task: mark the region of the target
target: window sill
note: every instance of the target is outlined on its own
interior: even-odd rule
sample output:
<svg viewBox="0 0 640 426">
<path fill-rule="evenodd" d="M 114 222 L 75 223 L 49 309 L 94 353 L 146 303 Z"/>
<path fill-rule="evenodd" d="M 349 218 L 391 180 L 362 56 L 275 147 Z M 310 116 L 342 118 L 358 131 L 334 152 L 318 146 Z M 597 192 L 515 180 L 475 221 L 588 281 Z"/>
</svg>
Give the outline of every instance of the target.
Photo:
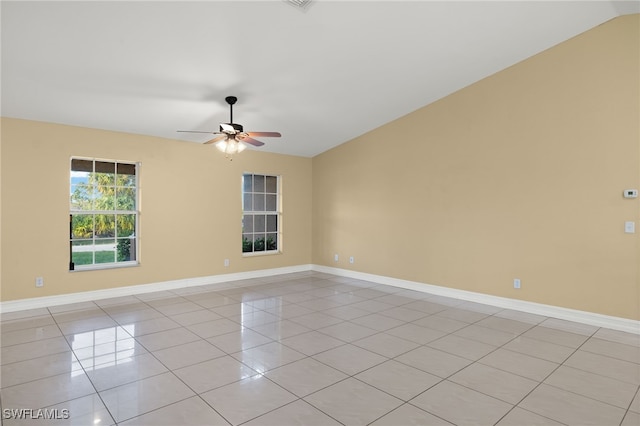
<svg viewBox="0 0 640 426">
<path fill-rule="evenodd" d="M 255 257 L 273 255 L 278 255 L 282 254 L 282 251 L 278 250 L 273 250 L 271 251 L 247 252 L 243 253 L 242 254 L 243 257 Z"/>
<path fill-rule="evenodd" d="M 130 262 L 106 263 L 102 264 L 82 265 L 77 265 L 73 270 L 69 270 L 70 273 L 77 272 L 92 271 L 96 270 L 117 269 L 132 267 L 136 267 L 140 265 L 140 262 L 136 261 L 128 261 Z"/>
</svg>

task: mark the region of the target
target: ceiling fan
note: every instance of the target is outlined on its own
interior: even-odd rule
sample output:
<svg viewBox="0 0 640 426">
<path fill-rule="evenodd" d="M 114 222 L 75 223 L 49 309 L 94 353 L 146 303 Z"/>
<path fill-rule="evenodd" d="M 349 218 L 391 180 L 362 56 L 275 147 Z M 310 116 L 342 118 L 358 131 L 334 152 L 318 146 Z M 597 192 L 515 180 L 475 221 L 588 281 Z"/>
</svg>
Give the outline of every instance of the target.
<svg viewBox="0 0 640 426">
<path fill-rule="evenodd" d="M 179 130 L 177 132 L 192 133 L 204 133 L 217 135 L 212 139 L 203 143 L 206 144 L 216 144 L 217 148 L 228 156 L 241 152 L 246 148 L 246 143 L 257 147 L 265 144 L 253 137 L 281 137 L 280 132 L 245 132 L 242 125 L 233 122 L 233 106 L 237 101 L 237 97 L 233 96 L 226 96 L 225 101 L 229 104 L 230 110 L 230 123 L 220 123 L 219 132 L 203 131 Z"/>
</svg>

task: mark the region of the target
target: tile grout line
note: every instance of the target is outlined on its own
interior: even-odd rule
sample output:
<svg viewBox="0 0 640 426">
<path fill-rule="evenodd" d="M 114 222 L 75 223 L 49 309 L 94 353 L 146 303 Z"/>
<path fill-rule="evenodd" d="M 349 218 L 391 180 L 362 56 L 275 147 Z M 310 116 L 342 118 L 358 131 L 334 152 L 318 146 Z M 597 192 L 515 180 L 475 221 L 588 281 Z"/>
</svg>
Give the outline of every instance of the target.
<svg viewBox="0 0 640 426">
<path fill-rule="evenodd" d="M 640 397 L 640 384 L 637 388 L 635 393 L 628 405 L 624 415 L 620 422 L 620 426 L 622 426 L 622 424 L 627 416 L 631 412 L 631 407 L 633 403 L 634 399 Z M 639 416 L 640 418 L 640 412 L 639 414 L 638 412 Z"/>
<path fill-rule="evenodd" d="M 195 396 L 199 398 L 219 415 L 226 421 L 230 424 L 233 424 L 226 417 L 212 406 L 202 397 L 202 393 L 205 393 L 229 385 L 229 384 L 210 389 L 204 392 L 200 393 L 197 392 L 190 386 L 179 377 L 175 373 L 173 369 L 171 369 L 160 360 L 155 355 L 152 350 L 148 352 L 162 365 L 177 379 L 193 392 Z M 202 340 L 215 347 L 225 354 L 224 356 L 229 356 L 248 368 L 253 371 L 256 371 L 248 365 L 243 363 L 242 361 L 238 360 L 232 356 L 232 354 L 225 351 L 219 348 L 212 343 L 207 341 L 204 337 L 197 336 Z M 175 401 L 162 407 L 158 407 L 148 412 L 137 415 L 131 418 L 132 419 L 140 416 L 160 409 L 165 408 L 171 405 L 193 397 L 194 396 L 189 397 L 184 399 L 180 401 Z M 260 375 L 271 382 L 281 387 L 281 386 L 276 383 L 272 381 L 262 373 L 256 372 L 256 375 Z M 205 360 L 198 363 L 189 365 L 190 366 L 206 362 L 209 360 Z M 231 383 L 236 383 L 245 379 L 241 379 Z M 180 327 L 188 330 L 184 325 Z M 166 317 L 170 319 L 168 315 L 162 314 Z M 291 393 L 291 392 L 283 388 L 286 392 Z M 233 332 L 223 333 L 224 334 L 229 334 Z M 258 347 L 269 343 L 264 343 L 266 344 L 256 346 Z M 223 316 L 223 318 L 230 319 L 227 317 Z M 207 309 L 204 306 L 203 309 Z M 160 373 L 165 375 L 166 373 Z M 125 420 L 130 420 L 129 418 Z M 253 420 L 250 419 L 246 421 Z M 277 407 L 277 409 L 281 407 Z M 269 336 L 264 336 L 267 337 Z M 176 346 L 171 346 L 174 347 Z M 216 359 L 218 358 L 213 358 Z M 267 413 L 262 413 L 265 414 Z"/>
<path fill-rule="evenodd" d="M 199 398 L 226 421 L 231 424 L 228 420 L 205 400 L 193 389 L 186 383 L 171 369 L 156 356 L 153 351 L 149 350 L 140 342 L 136 338 L 136 336 L 132 336 L 135 342 L 141 345 L 158 363 L 164 367 L 167 371 L 156 374 L 129 382 L 121 384 L 105 390 L 113 389 L 139 381 L 169 373 L 195 394 L 153 409 L 144 413 L 139 413 L 132 417 L 122 420 L 118 420 L 110 413 L 116 424 L 128 421 L 137 417 L 145 415 L 169 406 L 197 396 Z M 221 350 L 200 336 L 198 336 L 200 340 L 204 341 Z M 96 390 L 102 401 L 104 406 L 108 409 L 99 392 Z M 165 318 L 172 320 L 169 316 L 159 311 Z M 141 301 L 151 308 L 157 311 L 153 306 L 147 304 L 146 301 Z M 186 327 L 180 325 L 178 328 L 182 328 L 186 329 Z M 166 330 L 162 330 L 157 332 L 168 331 Z M 153 333 L 149 333 L 146 335 L 155 334 Z M 114 321 L 120 325 L 114 318 Z M 175 347 L 180 345 L 172 346 L 170 347 Z M 222 352 L 226 354 L 223 350 Z"/>
<path fill-rule="evenodd" d="M 427 346 L 431 343 L 451 335 L 455 335 L 456 332 L 462 329 L 475 325 L 484 319 L 496 315 L 494 313 L 468 324 L 460 329 L 455 330 L 421 346 L 422 347 L 428 347 L 431 349 L 436 350 L 471 361 L 471 363 L 453 372 L 435 384 L 416 395 L 406 402 L 417 408 L 422 409 L 410 403 L 411 401 L 438 385 L 446 381 L 466 388 L 470 390 L 505 403 L 511 405 L 511 407 L 496 423 L 498 422 L 512 411 L 522 400 L 515 404 L 505 401 L 475 389 L 470 388 L 467 386 L 450 381 L 449 378 L 462 371 L 474 364 L 478 363 L 480 360 L 502 348 L 503 346 L 516 339 L 529 330 L 538 326 L 535 324 L 520 333 L 501 345 L 496 347 L 490 352 L 475 360 L 470 360 L 455 354 L 452 354 L 446 351 Z M 504 370 L 500 370 L 502 371 L 522 377 L 520 375 Z M 436 414 L 423 410 L 433 415 Z M 432 374 L 421 369 L 419 370 Z M 481 343 L 487 344 L 484 342 L 478 342 Z M 536 387 L 541 383 L 540 381 Z M 495 313 L 501 312 L 501 310 Z M 468 339 L 474 341 L 473 339 Z M 404 363 L 402 364 L 409 365 Z M 396 361 L 399 362 L 403 361 Z M 416 367 L 410 366 L 416 368 Z"/>
<path fill-rule="evenodd" d="M 117 424 L 116 419 L 111 411 L 103 399 L 102 396 L 98 391 L 94 383 L 89 376 L 84 366 L 80 361 L 77 356 L 71 344 L 62 331 L 56 319 L 51 312 L 49 308 L 48 309 L 56 325 L 59 329 L 61 334 L 67 343 L 71 351 L 72 356 L 74 357 L 80 366 L 85 377 L 86 377 L 94 391 L 96 396 L 100 399 L 100 401 L 107 412 L 115 424 Z M 93 302 L 91 302 L 95 305 L 107 315 L 109 315 L 102 308 Z M 84 396 L 75 399 L 81 398 L 86 396 Z M 68 401 L 75 400 L 73 399 Z"/>
<path fill-rule="evenodd" d="M 320 290 L 325 288 L 328 289 L 335 287 L 343 287 L 351 284 L 347 282 L 332 281 L 330 277 L 317 277 L 314 280 L 312 273 L 304 276 L 304 282 L 296 282 L 301 278 L 293 278 L 282 282 L 272 281 L 259 283 L 236 289 L 232 287 L 223 289 L 224 293 L 220 293 L 214 289 L 203 291 L 202 293 L 209 293 L 220 294 L 227 298 L 234 300 L 241 304 L 246 303 L 250 304 L 254 310 L 251 312 L 264 312 L 270 315 L 274 315 L 279 318 L 273 321 L 267 322 L 258 321 L 250 327 L 247 326 L 246 328 L 270 340 L 270 342 L 257 345 L 249 349 L 257 348 L 269 344 L 275 343 L 302 354 L 303 358 L 283 364 L 263 373 L 257 373 L 279 387 L 296 397 L 293 401 L 275 408 L 243 422 L 244 423 L 255 419 L 298 401 L 301 400 L 305 403 L 308 404 L 324 414 L 337 421 L 335 418 L 316 407 L 305 400 L 306 396 L 312 395 L 323 390 L 352 378 L 362 383 L 403 402 L 398 406 L 374 420 L 374 422 L 379 419 L 407 404 L 426 412 L 429 412 L 410 403 L 410 401 L 437 385 L 445 381 L 450 381 L 449 378 L 470 366 L 480 362 L 481 360 L 500 349 L 504 349 L 519 355 L 527 355 L 522 353 L 505 348 L 505 346 L 514 340 L 517 339 L 527 332 L 537 327 L 545 327 L 541 324 L 549 318 L 546 319 L 537 324 L 532 324 L 527 328 L 507 341 L 496 347 L 488 353 L 475 360 L 466 359 L 472 362 L 471 363 L 455 371 L 428 388 L 406 401 L 401 398 L 395 396 L 384 390 L 363 381 L 356 376 L 364 372 L 372 369 L 391 360 L 399 362 L 412 368 L 416 368 L 429 374 L 429 372 L 402 362 L 397 360 L 397 358 L 407 353 L 420 348 L 427 348 L 439 351 L 452 356 L 460 356 L 440 349 L 429 346 L 431 344 L 452 335 L 474 342 L 488 344 L 484 341 L 457 335 L 454 333 L 474 325 L 498 332 L 513 333 L 510 331 L 503 330 L 499 328 L 495 328 L 478 323 L 490 317 L 501 318 L 510 321 L 523 322 L 512 318 L 505 318 L 495 316 L 506 309 L 499 310 L 491 314 L 484 312 L 471 309 L 466 309 L 458 306 L 465 303 L 462 302 L 457 305 L 450 306 L 430 301 L 426 298 L 411 300 L 411 297 L 399 295 L 402 290 L 394 292 L 384 292 L 375 288 L 383 285 L 372 285 L 359 287 L 355 286 L 347 291 L 337 292 L 326 294 Z M 384 360 L 361 371 L 351 374 L 347 373 L 346 377 L 315 391 L 304 397 L 299 397 L 293 393 L 266 376 L 269 372 L 289 365 L 296 362 L 311 358 L 315 361 L 335 370 L 342 371 L 315 358 L 316 355 L 336 349 L 350 345 L 375 354 L 384 358 Z M 333 335 L 320 331 L 323 328 L 331 327 L 333 325 L 324 326 L 318 329 L 307 327 L 303 324 L 295 322 L 295 318 L 312 314 L 318 314 L 327 315 L 340 320 L 335 325 L 345 323 L 365 328 L 374 332 L 370 335 L 365 336 L 354 340 L 344 340 Z M 463 327 L 448 332 L 417 324 L 414 322 L 431 317 L 437 317 L 439 313 L 446 311 L 452 309 L 463 309 L 468 311 L 486 315 L 484 317 L 467 324 Z M 291 294 L 298 294 L 302 295 L 306 293 L 311 293 L 315 292 L 319 295 L 314 295 L 309 299 L 293 302 L 283 304 L 283 306 L 288 305 L 297 306 L 303 308 L 310 309 L 301 303 L 307 302 L 311 303 L 315 301 L 318 305 L 311 308 L 311 312 L 304 314 L 295 315 L 288 317 L 278 315 L 268 311 L 269 306 L 262 306 L 257 303 L 251 303 L 274 297 L 280 297 Z M 419 345 L 417 347 L 395 355 L 391 357 L 386 356 L 362 347 L 358 346 L 357 342 L 373 336 L 384 334 Z M 329 348 L 323 351 L 309 355 L 302 353 L 296 349 L 282 341 L 289 338 L 306 334 L 311 332 L 318 332 L 343 342 L 338 346 Z M 436 331 L 440 333 L 445 333 L 444 335 L 429 341 L 425 343 L 421 343 L 409 340 L 387 333 L 390 330 L 408 325 L 412 324 L 418 327 L 422 327 L 426 329 Z M 275 339 L 265 334 L 261 333 L 251 328 L 283 321 L 290 321 L 303 327 L 308 328 L 308 330 L 293 334 L 284 338 Z M 138 301 L 162 315 L 162 317 L 175 322 L 172 317 L 186 313 L 198 311 L 201 309 L 184 312 L 179 312 L 174 314 L 170 313 L 165 313 L 159 310 L 158 307 L 170 306 L 174 304 L 189 302 L 197 305 L 203 309 L 212 312 L 212 308 L 208 308 L 186 297 L 195 294 L 199 294 L 200 292 L 187 293 L 175 292 L 169 291 L 174 294 L 166 297 L 176 299 L 175 303 L 169 303 L 156 306 L 148 304 L 150 302 L 165 299 L 165 297 L 161 297 L 147 300 L 138 299 Z M 366 310 L 366 313 L 348 319 L 332 315 L 326 312 L 332 309 L 352 307 L 356 309 L 355 304 L 376 301 L 380 303 L 386 303 L 389 307 L 380 312 Z M 501 417 L 498 421 L 500 421 L 537 389 L 553 374 L 561 367 L 564 366 L 567 360 L 581 349 L 590 339 L 595 338 L 596 333 L 602 329 L 598 328 L 593 332 L 579 345 L 575 348 L 570 348 L 574 350 L 549 373 L 541 380 L 535 380 L 539 383 L 515 404 L 507 403 L 512 405 L 511 409 Z M 365 317 L 376 314 L 379 314 L 391 319 L 401 321 L 403 323 L 387 329 L 378 330 L 354 321 L 356 319 Z M 54 315 L 49 308 L 46 308 L 49 315 L 58 329 L 70 350 L 73 357 L 79 364 L 83 372 L 93 387 L 95 393 L 100 399 L 104 407 L 115 422 L 115 419 L 104 402 L 101 394 L 97 390 L 93 381 L 88 375 L 84 365 L 80 361 L 66 336 L 62 331 L 60 324 L 56 319 Z M 170 368 L 157 358 L 155 352 L 148 349 L 141 343 L 137 339 L 135 335 L 130 337 L 143 348 L 167 370 L 166 372 L 159 373 L 145 378 L 125 383 L 127 384 L 153 377 L 170 372 L 183 384 L 203 401 L 221 417 L 228 421 L 224 416 L 220 413 L 199 394 L 175 374 L 174 370 Z M 373 297 L 366 297 L 365 300 L 353 301 L 346 303 L 339 303 L 344 300 L 334 300 L 330 299 L 348 295 L 361 290 L 363 291 L 370 290 L 385 294 L 378 294 Z M 411 310 L 420 313 L 424 315 L 414 320 L 408 320 L 397 318 L 383 313 L 397 308 L 401 308 Z M 423 300 L 430 303 L 441 305 L 446 308 L 436 312 L 429 312 L 405 306 L 419 300 Z M 203 340 L 219 350 L 224 354 L 219 357 L 228 356 L 247 367 L 252 371 L 256 371 L 255 370 L 232 355 L 242 352 L 244 349 L 234 352 L 229 352 L 221 349 L 212 342 L 198 334 L 194 333 L 199 338 L 197 341 Z M 274 290 L 283 289 L 276 292 L 279 293 L 291 285 L 297 287 L 295 291 L 281 294 L 275 296 L 268 293 L 259 292 L 266 289 L 261 286 L 268 286 L 268 290 Z M 400 297 L 406 297 L 408 301 L 400 304 L 392 303 L 387 303 L 378 299 L 395 296 Z M 245 327 L 242 322 L 242 318 L 238 319 L 236 314 L 232 315 L 223 315 L 215 313 L 222 318 L 226 319 L 240 325 L 240 327 Z M 116 320 L 109 313 L 105 311 L 105 307 L 99 305 L 93 301 L 92 303 L 95 305 L 112 320 L 117 324 L 117 327 L 122 327 L 121 323 Z M 339 304 L 333 307 L 329 306 L 318 309 L 317 306 L 322 305 L 321 300 L 330 300 Z M 147 412 L 148 413 L 161 409 L 193 397 L 193 396 L 188 397 L 156 408 Z M 187 326 L 176 322 L 178 326 L 175 330 L 186 330 L 191 331 L 187 327 L 192 325 L 199 324 L 199 322 Z M 501 400 L 485 393 L 468 387 L 463 385 L 459 385 L 494 399 Z M 249 299 L 245 302 L 243 298 L 237 299 L 236 295 L 241 295 L 244 293 L 251 294 Z M 621 423 L 628 414 L 629 414 L 633 398 L 632 398 L 622 418 Z M 173 329 L 167 329 L 145 334 L 143 336 L 152 335 Z M 234 333 L 234 331 L 214 335 L 212 338 Z M 530 339 L 543 342 L 552 343 L 535 337 L 530 337 Z M 616 380 L 616 379 L 596 373 L 592 373 L 600 376 Z M 228 385 L 222 385 L 206 391 L 207 392 Z M 533 356 L 534 358 L 543 360 L 549 362 L 553 362 L 546 359 Z M 590 398 L 603 404 L 612 405 L 593 398 Z M 574 392 L 566 391 L 582 397 L 589 398 Z M 209 361 L 204 360 L 197 363 L 188 365 L 190 366 Z M 501 370 L 521 377 L 525 377 L 505 370 Z M 557 330 L 569 333 L 573 333 L 571 331 L 560 329 Z M 640 386 L 638 386 L 634 395 L 638 395 Z M 133 418 L 143 415 L 147 413 L 142 413 L 132 417 Z M 455 318 L 451 318 L 444 316 L 439 317 L 455 320 Z M 532 411 L 519 407 L 521 409 L 533 413 Z M 129 335 L 132 335 L 127 330 L 123 330 Z M 169 348 L 179 346 L 179 345 L 170 346 Z M 596 355 L 609 356 L 596 353 Z M 335 284 L 327 284 L 331 281 Z M 328 285 L 320 285 L 321 282 Z M 55 336 L 47 339 L 55 338 L 59 336 Z M 553 384 L 547 386 L 556 387 Z M 550 327 L 546 327 L 555 330 L 555 328 Z M 74 398 L 68 401 L 74 400 L 79 398 Z M 619 358 L 612 357 L 614 360 Z M 231 383 L 237 383 L 237 380 Z M 580 368 L 572 367 L 580 370 Z M 67 312 L 74 312 L 72 310 Z M 201 321 L 203 323 L 208 321 Z M 589 353 L 592 352 L 584 350 Z M 612 407 L 621 408 L 616 406 Z M 433 413 L 428 414 L 435 415 Z M 493 344 L 488 345 L 493 346 Z M 559 345 L 565 347 L 564 345 Z M 218 357 L 212 359 L 220 358 Z M 562 388 L 557 388 L 563 390 Z"/>
<path fill-rule="evenodd" d="M 512 411 L 516 407 L 533 413 L 547 418 L 549 418 L 544 415 L 536 412 L 531 411 L 519 406 L 524 400 L 543 384 L 554 373 L 562 366 L 563 366 L 567 359 L 568 359 L 580 349 L 600 328 L 597 329 L 568 356 L 567 356 L 563 362 L 558 364 L 554 369 L 541 380 L 540 380 L 536 386 L 532 389 L 511 408 L 502 418 L 498 420 L 498 422 Z M 552 385 L 546 384 L 547 386 L 551 386 L 561 390 L 575 394 L 584 397 L 586 396 L 582 395 L 573 392 L 567 391 Z M 558 422 L 565 423 L 555 419 L 551 419 Z M 592 398 L 585 397 L 596 401 L 598 401 Z M 602 400 L 597 402 L 604 403 Z"/>
<path fill-rule="evenodd" d="M 273 408 L 273 409 L 238 424 L 239 425 L 244 424 L 248 422 L 256 419 L 267 414 L 298 401 L 302 401 L 307 404 L 308 404 L 319 411 L 342 424 L 342 423 L 325 412 L 304 400 L 304 397 L 300 397 L 271 379 L 265 374 L 271 371 L 275 370 L 305 359 L 312 358 L 312 356 L 304 354 L 278 340 L 274 340 L 267 336 L 262 334 L 254 330 L 250 327 L 246 327 L 257 333 L 272 340 L 271 342 L 270 342 L 255 346 L 254 348 L 260 347 L 275 342 L 284 346 L 290 349 L 305 355 L 304 357 L 294 361 L 280 365 L 277 367 L 263 373 L 258 372 L 252 368 L 248 365 L 234 357 L 232 355 L 243 351 L 239 351 L 231 353 L 224 351 L 225 355 L 231 357 L 253 371 L 256 371 L 257 375 L 261 376 L 270 382 L 284 390 L 286 392 L 296 397 L 294 400 L 281 406 Z M 241 379 L 225 385 L 210 389 L 203 393 L 209 392 L 216 389 L 233 384 L 246 379 Z M 209 404 L 201 395 L 196 392 L 197 395 L 208 405 L 217 412 L 214 407 Z M 229 420 L 220 413 L 219 414 L 228 422 L 232 424 Z M 324 389 L 335 384 L 336 383 L 330 384 L 332 385 L 327 385 Z M 303 334 L 307 332 L 303 332 L 299 334 Z M 297 335 L 295 335 L 287 337 L 293 337 Z M 189 388 L 195 392 L 190 386 Z M 260 310 L 264 313 L 266 311 Z M 346 378 L 341 380 L 346 380 Z M 319 362 L 321 361 L 315 360 Z"/>
</svg>

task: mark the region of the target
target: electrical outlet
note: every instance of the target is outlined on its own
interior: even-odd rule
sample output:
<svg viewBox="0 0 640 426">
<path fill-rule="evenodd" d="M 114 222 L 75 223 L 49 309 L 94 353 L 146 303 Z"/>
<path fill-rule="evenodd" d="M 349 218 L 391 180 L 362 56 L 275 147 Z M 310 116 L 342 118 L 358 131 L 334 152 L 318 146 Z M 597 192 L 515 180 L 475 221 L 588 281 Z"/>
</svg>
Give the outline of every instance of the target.
<svg viewBox="0 0 640 426">
<path fill-rule="evenodd" d="M 225 267 L 229 267 L 230 263 L 229 259 L 224 259 L 224 265 Z"/>
<path fill-rule="evenodd" d="M 352 264 L 354 263 L 354 257 L 352 256 L 350 257 L 349 258 L 349 263 Z"/>
<path fill-rule="evenodd" d="M 339 256 L 338 254 L 334 254 L 334 261 L 337 262 L 339 261 Z"/>
<path fill-rule="evenodd" d="M 520 289 L 521 287 L 521 280 L 517 278 L 516 277 L 513 281 L 513 285 L 514 289 Z"/>
<path fill-rule="evenodd" d="M 43 277 L 36 277 L 35 280 L 35 286 L 38 287 L 43 287 L 44 283 Z"/>
</svg>

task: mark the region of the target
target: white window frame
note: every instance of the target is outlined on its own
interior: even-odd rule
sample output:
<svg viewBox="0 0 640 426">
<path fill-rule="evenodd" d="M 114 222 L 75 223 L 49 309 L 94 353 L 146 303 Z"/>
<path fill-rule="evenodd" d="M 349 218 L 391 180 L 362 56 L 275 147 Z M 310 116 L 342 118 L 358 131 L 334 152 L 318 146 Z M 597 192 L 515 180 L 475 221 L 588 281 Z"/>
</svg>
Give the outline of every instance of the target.
<svg viewBox="0 0 640 426">
<path fill-rule="evenodd" d="M 244 172 L 241 179 L 242 217 L 241 221 L 242 233 L 242 255 L 246 257 L 279 254 L 283 252 L 282 223 L 282 176 L 268 173 L 248 172 Z M 265 191 L 253 191 L 248 192 L 252 195 L 256 194 L 265 196 L 265 210 L 245 210 L 245 196 L 248 195 L 245 191 L 244 179 L 248 175 L 253 176 L 263 176 L 265 179 Z M 265 232 L 255 231 L 255 222 L 250 232 L 245 229 L 245 216 L 254 216 L 265 215 Z M 256 235 L 265 235 L 265 250 L 256 250 L 253 244 Z M 276 178 L 276 193 L 267 192 L 266 181 L 266 177 Z M 267 195 L 275 195 L 276 203 L 275 210 L 266 210 L 266 199 Z M 276 248 L 271 250 L 266 249 L 267 239 L 269 234 L 276 234 Z M 268 231 L 267 216 L 276 216 L 276 231 Z M 245 239 L 248 235 L 252 235 L 252 251 L 245 251 Z"/>
<path fill-rule="evenodd" d="M 69 203 L 70 214 L 69 233 L 69 272 L 119 268 L 135 266 L 140 265 L 140 187 L 139 183 L 140 175 L 140 162 L 108 159 L 76 156 L 72 156 L 70 160 L 69 168 L 70 172 L 70 177 L 69 186 L 70 190 Z M 71 196 L 74 190 L 74 182 L 72 178 L 74 160 L 85 161 L 92 161 L 94 173 L 96 162 L 113 163 L 116 171 L 119 164 L 135 167 L 135 182 L 133 188 L 135 188 L 135 208 L 132 210 L 121 210 L 116 208 L 103 210 L 97 209 L 74 209 L 72 203 Z M 134 222 L 134 234 L 130 237 L 133 241 L 133 248 L 134 260 L 117 261 L 117 252 L 113 262 L 96 263 L 95 252 L 96 240 L 100 240 L 96 235 L 94 218 L 94 230 L 90 238 L 74 238 L 72 221 L 73 215 L 114 215 L 116 221 L 118 215 L 135 215 Z M 89 241 L 93 241 L 94 250 L 92 252 L 93 263 L 89 264 L 74 264 L 73 259 L 73 241 Z M 115 242 L 117 251 L 118 238 L 117 231 L 118 227 L 116 224 L 113 238 Z M 117 191 L 118 186 L 114 183 L 114 187 Z"/>
</svg>

